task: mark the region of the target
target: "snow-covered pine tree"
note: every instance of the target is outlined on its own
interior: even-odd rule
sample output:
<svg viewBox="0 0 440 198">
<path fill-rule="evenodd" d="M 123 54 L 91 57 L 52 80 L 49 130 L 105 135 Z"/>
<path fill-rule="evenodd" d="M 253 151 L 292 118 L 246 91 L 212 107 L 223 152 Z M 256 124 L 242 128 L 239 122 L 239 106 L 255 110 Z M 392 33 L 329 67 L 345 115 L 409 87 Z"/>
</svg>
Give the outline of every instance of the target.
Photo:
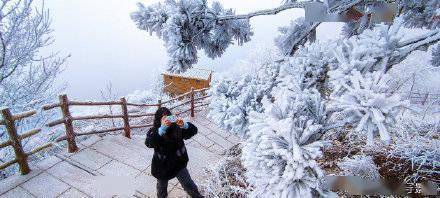
<svg viewBox="0 0 440 198">
<path fill-rule="evenodd" d="M 287 87 L 292 90 L 300 91 L 306 89 L 316 89 L 323 93 L 325 88 L 325 81 L 329 67 L 329 65 L 334 63 L 335 59 L 333 54 L 331 50 L 332 45 L 330 43 L 318 41 L 313 43 L 307 44 L 299 49 L 296 54 L 292 57 L 286 57 L 285 62 L 281 65 L 280 72 L 279 76 L 277 81 L 279 81 L 278 88 Z"/>
<path fill-rule="evenodd" d="M 288 56 L 294 54 L 298 50 L 299 46 L 304 45 L 308 41 L 310 37 L 306 36 L 312 31 L 312 29 L 316 28 L 313 23 L 306 22 L 303 16 L 292 21 L 290 25 L 285 27 L 280 27 L 279 30 L 280 34 L 275 40 L 275 44 L 280 50 L 283 54 Z M 311 39 L 310 42 L 314 42 L 314 39 Z"/>
<path fill-rule="evenodd" d="M 269 98 L 273 97 L 270 94 L 272 90 L 277 84 L 276 80 L 279 74 L 280 63 L 275 61 L 274 63 L 263 65 L 257 72 L 252 75 L 248 74 L 238 81 L 228 80 L 230 79 L 224 79 L 217 83 L 211 90 L 213 99 L 210 105 L 211 110 L 207 116 L 211 118 L 220 126 L 229 130 L 243 137 L 247 134 L 249 122 L 248 120 L 248 116 L 251 111 L 263 112 L 263 106 L 261 102 L 264 97 Z"/>
<path fill-rule="evenodd" d="M 438 18 L 440 15 L 440 0 L 400 0 L 399 3 L 401 10 L 402 15 L 404 20 L 407 27 L 412 27 L 421 28 L 423 27 L 431 29 L 438 29 L 440 26 L 440 21 Z"/>
<path fill-rule="evenodd" d="M 325 143 L 320 141 L 315 141 L 312 137 L 319 133 L 322 129 L 325 118 L 325 112 L 324 103 L 316 90 L 309 91 L 295 92 L 285 89 L 276 96 L 277 100 L 273 104 L 268 101 L 264 103 L 265 113 L 252 113 L 249 137 L 245 143 L 242 157 L 244 165 L 247 170 L 246 175 L 250 183 L 254 186 L 255 190 L 251 193 L 250 197 L 317 197 L 327 195 L 321 188 L 321 180 L 323 176 L 323 172 L 319 167 L 315 160 L 322 155 L 321 149 Z"/>
<path fill-rule="evenodd" d="M 354 134 L 349 134 L 347 135 L 360 136 L 359 139 L 363 139 L 360 134 L 364 134 L 367 138 L 369 144 L 373 144 L 373 140 L 376 134 L 379 134 L 380 139 L 386 143 L 391 143 L 391 136 L 389 130 L 396 122 L 396 118 L 403 109 L 401 108 L 409 106 L 409 101 L 403 101 L 397 94 L 386 93 L 387 89 L 386 82 L 380 79 L 383 77 L 381 72 L 368 73 L 363 75 L 358 71 L 353 71 L 349 76 L 349 84 L 341 84 L 344 90 L 341 95 L 332 95 L 330 98 L 331 101 L 328 107 L 328 111 L 335 112 L 331 115 L 336 118 L 334 122 L 342 121 L 342 122 L 355 125 Z"/>
<path fill-rule="evenodd" d="M 186 70 L 196 63 L 198 59 L 197 50 L 204 49 L 208 57 L 215 58 L 221 56 L 234 39 L 240 45 L 249 41 L 253 34 L 250 27 L 249 19 L 256 16 L 267 15 L 273 15 L 285 10 L 304 7 L 304 1 L 298 2 L 294 0 L 285 0 L 282 5 L 276 8 L 258 11 L 247 14 L 239 15 L 235 15 L 233 10 L 222 8 L 221 4 L 215 1 L 210 8 L 207 4 L 207 0 L 168 0 L 163 3 L 157 3 L 147 7 L 142 4 L 138 4 L 138 11 L 132 13 L 131 18 L 137 25 L 139 29 L 148 31 L 151 35 L 154 31 L 158 36 L 164 40 L 170 59 L 167 70 L 178 73 Z M 294 42 L 289 42 L 292 47 L 290 55 L 293 55 L 299 45 L 303 44 L 304 40 L 314 40 L 316 29 L 320 23 L 307 24 L 307 29 L 294 29 L 300 32 L 290 31 L 287 33 L 300 36 Z M 331 12 L 340 13 L 361 2 L 363 0 L 356 0 L 352 1 L 344 0 L 338 2 L 331 7 Z"/>
<path fill-rule="evenodd" d="M 401 18 L 397 18 L 391 26 L 381 24 L 370 30 L 364 31 L 361 35 L 343 40 L 335 51 L 335 55 L 337 59 L 338 63 L 333 65 L 329 72 L 329 84 L 332 91 L 330 105 L 333 122 L 337 122 L 338 118 L 357 127 L 354 132 L 359 132 L 367 135 L 368 142 L 372 143 L 375 134 L 379 134 L 381 140 L 388 142 L 392 139 L 388 131 L 398 114 L 408 103 L 402 100 L 399 96 L 391 94 L 386 84 L 387 74 L 394 66 L 402 61 L 413 51 L 419 49 L 426 50 L 428 46 L 436 42 L 440 39 L 440 35 L 438 30 L 429 31 L 411 38 L 405 38 L 402 34 L 400 30 L 404 22 Z"/>
<path fill-rule="evenodd" d="M 218 21 L 217 16 L 234 15 L 233 9 L 224 9 L 219 2 L 215 2 L 209 8 L 206 0 L 167 0 L 164 4 L 160 3 L 154 4 L 147 7 L 140 3 L 138 5 L 138 10 L 131 15 L 133 21 L 137 24 L 138 28 L 147 31 L 151 34 L 155 32 L 157 36 L 164 40 L 170 58 L 168 70 L 172 72 L 182 72 L 192 67 L 198 60 L 197 49 L 203 49 L 209 58 L 215 58 L 221 56 L 229 45 L 231 45 L 232 40 L 236 40 L 239 45 L 249 41 L 252 34 L 248 19 L 226 20 Z"/>
</svg>

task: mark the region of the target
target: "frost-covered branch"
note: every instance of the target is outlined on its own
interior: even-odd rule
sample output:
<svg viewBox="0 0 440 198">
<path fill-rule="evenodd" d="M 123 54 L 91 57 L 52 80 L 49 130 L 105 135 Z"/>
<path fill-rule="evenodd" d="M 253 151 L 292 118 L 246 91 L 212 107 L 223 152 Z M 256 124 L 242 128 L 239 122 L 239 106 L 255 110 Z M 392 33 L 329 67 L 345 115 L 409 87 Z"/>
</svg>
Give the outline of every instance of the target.
<svg viewBox="0 0 440 198">
<path fill-rule="evenodd" d="M 247 14 L 239 15 L 231 15 L 221 16 L 217 17 L 217 20 L 230 20 L 245 19 L 249 19 L 253 17 L 265 15 L 274 15 L 279 13 L 280 12 L 294 8 L 304 8 L 304 3 L 302 2 L 298 2 L 300 3 L 289 3 L 276 8 L 263 10 L 258 11 Z"/>
<path fill-rule="evenodd" d="M 198 60 L 198 50 L 203 49 L 209 58 L 216 58 L 221 56 L 234 40 L 240 45 L 249 41 L 252 34 L 248 19 L 215 20 L 218 16 L 233 15 L 234 11 L 231 9 L 224 9 L 219 2 L 214 2 L 210 8 L 205 1 L 201 0 L 192 1 L 188 0 L 167 0 L 164 4 L 158 3 L 147 7 L 142 4 L 138 4 L 139 10 L 131 14 L 132 19 L 137 25 L 139 29 L 145 30 L 155 34 L 164 40 L 170 60 L 167 67 L 169 71 L 178 73 L 183 72 L 192 67 Z"/>
</svg>

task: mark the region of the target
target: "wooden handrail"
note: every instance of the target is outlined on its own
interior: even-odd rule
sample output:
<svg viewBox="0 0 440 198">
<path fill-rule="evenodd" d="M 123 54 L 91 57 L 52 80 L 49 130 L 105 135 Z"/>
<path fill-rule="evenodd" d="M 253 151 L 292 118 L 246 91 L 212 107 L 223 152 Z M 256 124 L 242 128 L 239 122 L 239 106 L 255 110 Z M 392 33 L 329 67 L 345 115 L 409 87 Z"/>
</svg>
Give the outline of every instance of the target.
<svg viewBox="0 0 440 198">
<path fill-rule="evenodd" d="M 191 103 L 191 101 L 188 101 L 184 102 L 169 108 L 171 110 L 172 110 L 178 107 L 183 106 L 187 104 Z"/>
<path fill-rule="evenodd" d="M 140 114 L 130 115 L 129 113 L 128 117 L 131 118 L 146 117 L 154 116 L 156 114 L 152 113 L 147 113 L 149 114 Z"/>
<path fill-rule="evenodd" d="M 35 148 L 31 151 L 28 153 L 25 154 L 28 156 L 32 155 L 34 154 L 45 149 L 53 146 L 53 144 L 54 143 L 50 142 L 48 143 L 47 143 Z"/>
<path fill-rule="evenodd" d="M 98 134 L 112 132 L 122 130 L 124 130 L 124 127 L 117 127 L 119 128 L 114 128 L 102 130 L 94 130 L 87 132 L 83 133 L 79 133 L 75 135 L 77 136 L 81 136 L 88 135 Z"/>
<path fill-rule="evenodd" d="M 53 103 L 55 104 L 49 104 L 45 105 L 41 108 L 43 108 L 43 110 L 48 110 L 58 107 L 62 106 L 58 103 Z"/>
<path fill-rule="evenodd" d="M 209 105 L 209 103 L 203 103 L 205 104 L 196 105 L 195 108 L 196 108 Z"/>
<path fill-rule="evenodd" d="M 7 140 L 1 143 L 0 144 L 0 149 L 8 146 L 12 145 L 12 141 L 11 140 Z"/>
<path fill-rule="evenodd" d="M 201 88 L 203 89 L 194 90 L 194 92 L 201 92 L 209 90 L 211 88 Z"/>
<path fill-rule="evenodd" d="M 123 115 L 98 115 L 94 116 L 82 116 L 74 117 L 70 118 L 74 121 L 83 120 L 102 119 L 106 119 L 117 118 L 122 118 L 125 116 Z"/>
<path fill-rule="evenodd" d="M 157 104 L 139 104 L 131 103 L 127 103 L 128 106 L 132 106 L 143 107 L 156 107 L 159 105 Z"/>
<path fill-rule="evenodd" d="M 69 100 L 68 105 L 73 106 L 100 106 L 117 105 L 121 105 L 121 102 L 117 101 L 101 102 L 92 102 L 94 101 L 84 102 L 70 101 Z"/>
<path fill-rule="evenodd" d="M 190 92 L 192 91 L 185 93 L 172 98 L 166 101 L 161 103 L 162 104 L 166 104 L 171 102 L 172 101 L 178 100 L 178 99 L 186 96 L 192 93 Z"/>
<path fill-rule="evenodd" d="M 41 132 L 41 129 L 39 128 L 37 129 L 33 129 L 23 133 L 23 134 L 18 137 L 20 139 L 18 140 L 22 140 L 24 139 L 32 136 L 37 134 Z"/>
<path fill-rule="evenodd" d="M 65 120 L 63 119 L 60 119 L 53 121 L 45 125 L 48 127 L 53 127 L 57 125 L 65 123 Z"/>
<path fill-rule="evenodd" d="M 14 121 L 29 117 L 37 113 L 37 111 L 36 110 L 32 110 L 30 111 L 29 111 L 13 115 L 12 118 Z"/>
<path fill-rule="evenodd" d="M 132 129 L 144 128 L 151 127 L 154 125 L 152 124 L 147 124 L 145 125 L 137 125 L 129 127 Z"/>
<path fill-rule="evenodd" d="M 18 138 L 20 141 L 24 139 L 39 133 L 40 131 L 41 133 L 41 129 L 35 129 L 31 130 L 22 134 L 23 135 L 18 136 Z M 2 148 L 12 145 L 12 141 L 11 140 L 7 140 L 7 141 L 0 143 L 0 148 Z"/>
<path fill-rule="evenodd" d="M 207 96 L 200 97 L 195 99 L 195 101 L 197 101 L 205 99 L 211 97 L 210 95 L 205 95 Z"/>
<path fill-rule="evenodd" d="M 18 114 L 12 115 L 12 121 L 20 120 L 31 116 L 37 113 L 37 111 L 35 110 L 32 110 L 24 112 Z M 0 119 L 0 125 L 6 125 L 6 120 Z"/>
<path fill-rule="evenodd" d="M 17 161 L 19 160 L 16 159 L 12 160 L 8 162 L 4 163 L 0 165 L 0 170 L 4 169 L 14 164 L 15 163 L 19 162 Z"/>
</svg>

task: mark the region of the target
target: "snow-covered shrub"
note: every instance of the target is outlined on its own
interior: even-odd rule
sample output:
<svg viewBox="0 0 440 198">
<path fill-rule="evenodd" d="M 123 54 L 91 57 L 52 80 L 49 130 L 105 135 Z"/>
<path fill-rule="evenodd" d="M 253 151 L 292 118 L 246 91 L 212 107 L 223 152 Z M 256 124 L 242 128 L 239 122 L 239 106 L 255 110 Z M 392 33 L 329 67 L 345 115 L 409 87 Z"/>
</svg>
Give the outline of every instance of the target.
<svg viewBox="0 0 440 198">
<path fill-rule="evenodd" d="M 271 98 L 270 92 L 277 83 L 276 79 L 279 73 L 280 64 L 276 62 L 271 64 L 263 65 L 257 72 L 252 75 L 246 75 L 241 80 L 236 81 L 225 79 L 215 84 L 211 90 L 212 97 L 210 106 L 211 110 L 208 115 L 211 118 L 220 126 L 231 131 L 241 136 L 245 136 L 248 130 L 249 121 L 248 120 L 249 113 L 252 111 L 263 112 L 263 106 L 261 102 L 263 98 Z"/>
<path fill-rule="evenodd" d="M 293 90 L 301 90 L 315 88 L 319 90 L 323 88 L 328 69 L 328 64 L 334 61 L 334 57 L 330 50 L 332 46 L 326 42 L 320 42 L 318 41 L 313 43 L 307 44 L 299 49 L 298 50 L 294 57 L 286 58 L 284 63 L 281 66 L 278 78 L 279 83 L 277 88 L 287 88 Z"/>
<path fill-rule="evenodd" d="M 172 72 L 183 72 L 192 67 L 198 60 L 197 50 L 203 49 L 209 58 L 214 58 L 221 56 L 230 44 L 232 40 L 236 40 L 239 45 L 249 41 L 252 34 L 248 19 L 242 19 L 217 21 L 217 16 L 228 15 L 234 15 L 233 9 L 224 9 L 219 2 L 215 2 L 209 8 L 206 0 L 168 0 L 164 3 L 157 3 L 147 7 L 140 3 L 138 5 L 138 11 L 132 13 L 131 18 L 137 25 L 139 29 L 149 31 L 151 35 L 153 32 L 165 41 L 170 60 L 168 64 L 168 70 Z"/>
<path fill-rule="evenodd" d="M 418 120 L 411 120 L 403 119 L 397 126 L 395 130 L 398 135 L 396 139 L 395 144 L 391 145 L 391 148 L 388 154 L 388 157 L 397 158 L 407 162 L 410 166 L 412 174 L 405 178 L 406 181 L 415 182 L 422 180 L 435 180 L 440 173 L 440 139 L 439 141 L 440 122 L 436 121 L 431 123 Z M 395 164 L 397 170 L 400 168 L 401 164 Z"/>
<path fill-rule="evenodd" d="M 256 189 L 251 192 L 251 197 L 316 197 L 325 194 L 320 185 L 323 174 L 315 160 L 322 155 L 321 149 L 325 143 L 320 141 L 314 141 L 312 137 L 320 133 L 325 114 L 322 100 L 318 93 L 306 91 L 302 93 L 296 93 L 286 90 L 283 96 L 279 96 L 274 104 L 265 103 L 265 113 L 252 113 L 249 137 L 246 141 L 243 150 L 243 164 L 247 170 L 246 175 L 251 185 Z"/>
<path fill-rule="evenodd" d="M 379 134 L 381 140 L 387 143 L 391 142 L 391 136 L 388 129 L 396 122 L 395 120 L 403 108 L 409 106 L 408 102 L 403 100 L 396 94 L 392 95 L 388 93 L 384 93 L 386 90 L 386 85 L 384 81 L 381 81 L 381 76 L 380 72 L 369 73 L 363 77 L 360 72 L 353 72 L 348 77 L 350 84 L 344 83 L 340 85 L 345 89 L 343 93 L 339 95 L 333 94 L 330 99 L 331 101 L 328 108 L 329 111 L 333 112 L 333 116 L 340 118 L 342 120 L 335 120 L 336 122 L 341 121 L 345 123 L 356 125 L 354 132 L 365 134 L 366 135 L 368 143 L 372 145 L 375 134 Z"/>
<path fill-rule="evenodd" d="M 397 20 L 396 24 L 391 27 L 382 24 L 377 26 L 371 30 L 367 30 L 358 36 L 348 38 L 340 41 L 335 48 L 334 53 L 337 60 L 337 64 L 332 64 L 332 68 L 329 72 L 330 82 L 334 93 L 338 93 L 342 87 L 343 84 L 347 83 L 351 72 L 354 71 L 358 71 L 362 74 L 364 74 L 375 71 L 380 71 L 385 72 L 388 68 L 395 56 L 400 56 L 400 54 L 396 53 L 399 49 L 399 42 L 401 42 L 403 35 L 399 33 L 402 22 L 401 20 Z"/>
<path fill-rule="evenodd" d="M 218 162 L 212 166 L 205 169 L 205 180 L 202 182 L 201 187 L 203 194 L 207 197 L 223 198 L 230 197 L 246 197 L 252 189 L 247 182 L 245 176 L 245 170 L 240 159 L 241 155 L 242 145 L 236 145 Z"/>
<path fill-rule="evenodd" d="M 345 157 L 342 161 L 337 164 L 340 169 L 342 170 L 342 174 L 344 175 L 351 176 L 358 176 L 362 178 L 375 180 L 380 179 L 379 169 L 378 168 L 374 162 L 372 157 L 371 156 L 361 155 L 355 155 L 351 157 Z"/>
</svg>

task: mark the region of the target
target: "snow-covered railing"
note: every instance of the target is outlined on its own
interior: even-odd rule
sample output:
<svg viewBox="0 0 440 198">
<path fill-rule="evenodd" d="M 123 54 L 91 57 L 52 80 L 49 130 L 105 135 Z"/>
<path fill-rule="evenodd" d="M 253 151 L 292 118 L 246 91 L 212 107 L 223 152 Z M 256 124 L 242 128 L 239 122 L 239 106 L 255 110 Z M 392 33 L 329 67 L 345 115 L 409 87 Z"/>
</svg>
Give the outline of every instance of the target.
<svg viewBox="0 0 440 198">
<path fill-rule="evenodd" d="M 59 103 L 42 106 L 44 110 L 48 110 L 60 107 L 63 116 L 62 118 L 51 122 L 46 125 L 49 127 L 53 127 L 64 123 L 66 135 L 60 137 L 56 140 L 57 142 L 67 140 L 68 144 L 68 151 L 72 153 L 78 150 L 75 139 L 75 137 L 96 134 L 114 132 L 123 130 L 123 135 L 128 138 L 130 138 L 131 130 L 141 128 L 151 127 L 153 124 L 135 125 L 130 125 L 130 118 L 151 117 L 155 115 L 151 113 L 147 114 L 128 114 L 128 106 L 145 107 L 150 107 L 159 108 L 165 105 L 170 104 L 175 101 L 179 100 L 183 101 L 180 104 L 170 107 L 171 110 L 187 105 L 191 106 L 187 109 L 182 109 L 174 114 L 179 115 L 190 112 L 191 117 L 195 117 L 195 110 L 200 107 L 208 105 L 208 103 L 203 103 L 202 100 L 209 97 L 209 95 L 199 94 L 203 96 L 195 98 L 197 93 L 205 93 L 209 88 L 197 90 L 193 89 L 189 92 L 175 97 L 167 101 L 163 102 L 159 99 L 157 104 L 140 104 L 128 103 L 125 98 L 121 98 L 120 101 L 94 102 L 86 102 L 70 101 L 66 95 L 61 95 L 59 98 Z M 101 130 L 94 130 L 82 133 L 75 133 L 73 125 L 73 121 L 87 120 L 108 119 L 119 118 L 124 120 L 124 127 L 113 128 Z M 108 105 L 121 106 L 122 114 L 118 115 L 108 114 L 110 115 L 101 115 L 79 116 L 75 117 L 70 114 L 70 106 L 110 106 Z M 190 100 L 185 101 L 186 97 Z"/>
<path fill-rule="evenodd" d="M 47 143 L 38 147 L 27 153 L 24 152 L 23 147 L 21 143 L 22 140 L 28 138 L 41 132 L 41 128 L 30 130 L 19 135 L 16 127 L 16 122 L 36 114 L 36 111 L 34 110 L 13 115 L 8 108 L 2 108 L 1 112 L 3 119 L 0 119 L 0 125 L 4 125 L 8 134 L 9 138 L 6 142 L 0 142 L 0 149 L 4 148 L 8 146 L 12 146 L 15 154 L 15 159 L 4 163 L 0 165 L 0 170 L 4 169 L 16 163 L 18 163 L 20 171 L 22 175 L 29 174 L 30 170 L 27 159 L 29 156 L 34 154 L 42 150 L 52 146 L 52 143 Z"/>
</svg>

